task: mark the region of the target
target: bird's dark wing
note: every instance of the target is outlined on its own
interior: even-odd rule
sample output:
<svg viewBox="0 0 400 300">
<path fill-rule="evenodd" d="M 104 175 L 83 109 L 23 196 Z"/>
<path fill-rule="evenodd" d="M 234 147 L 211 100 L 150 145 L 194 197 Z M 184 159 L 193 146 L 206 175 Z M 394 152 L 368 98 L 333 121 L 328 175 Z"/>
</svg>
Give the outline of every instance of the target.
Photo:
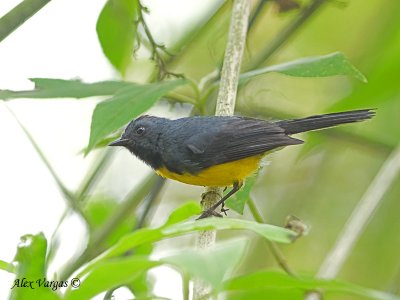
<svg viewBox="0 0 400 300">
<path fill-rule="evenodd" d="M 250 118 L 234 117 L 222 119 L 223 122 L 221 126 L 215 126 L 208 132 L 202 132 L 194 135 L 187 140 L 186 144 L 189 154 L 186 158 L 186 163 L 199 170 L 215 165 L 233 161 L 264 153 L 279 147 L 303 143 L 303 141 L 289 137 L 281 127 L 275 123 Z"/>
</svg>

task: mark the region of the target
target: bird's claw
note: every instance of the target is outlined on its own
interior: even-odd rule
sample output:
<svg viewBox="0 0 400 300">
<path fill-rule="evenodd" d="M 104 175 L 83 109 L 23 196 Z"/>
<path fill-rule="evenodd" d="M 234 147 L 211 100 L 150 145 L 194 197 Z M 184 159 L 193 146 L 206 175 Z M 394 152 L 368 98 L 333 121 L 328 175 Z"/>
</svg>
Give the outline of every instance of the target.
<svg viewBox="0 0 400 300">
<path fill-rule="evenodd" d="M 227 215 L 227 211 L 229 211 L 229 209 L 226 209 L 222 207 L 221 209 L 221 213 L 223 213 L 226 217 Z"/>
<path fill-rule="evenodd" d="M 202 219 L 205 218 L 212 216 L 221 218 L 223 217 L 220 213 L 216 212 L 213 210 L 205 210 L 196 220 Z"/>
</svg>

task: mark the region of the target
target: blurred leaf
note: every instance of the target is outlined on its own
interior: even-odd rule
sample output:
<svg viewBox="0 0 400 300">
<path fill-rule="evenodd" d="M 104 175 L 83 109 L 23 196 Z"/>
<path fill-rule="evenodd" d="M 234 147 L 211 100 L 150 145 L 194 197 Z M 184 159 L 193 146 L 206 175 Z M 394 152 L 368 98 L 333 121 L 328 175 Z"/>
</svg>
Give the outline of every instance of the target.
<svg viewBox="0 0 400 300">
<path fill-rule="evenodd" d="M 159 241 L 163 239 L 172 237 L 196 231 L 214 229 L 218 230 L 237 229 L 244 229 L 252 231 L 270 240 L 285 243 L 289 243 L 296 237 L 296 233 L 283 228 L 267 224 L 262 224 L 254 222 L 236 219 L 220 218 L 206 218 L 208 219 L 195 220 L 164 226 L 154 229 L 150 229 L 146 228 L 138 230 L 121 238 L 117 244 L 116 244 L 100 256 L 98 260 L 94 260 L 93 262 L 88 264 L 84 270 L 79 274 L 82 276 L 91 270 L 95 266 L 105 259 L 123 254 L 128 251 L 138 246 L 148 243 Z"/>
<path fill-rule="evenodd" d="M 243 214 L 244 208 L 246 203 L 250 197 L 250 192 L 254 185 L 258 176 L 254 175 L 247 178 L 244 187 L 243 187 L 236 193 L 225 202 L 227 206 L 235 211 L 240 214 Z"/>
<path fill-rule="evenodd" d="M 226 31 L 229 27 L 232 5 L 232 1 L 225 1 L 217 0 L 210 3 L 210 10 L 212 16 L 208 15 L 204 20 L 205 24 L 201 24 L 201 28 L 191 31 L 186 31 L 186 35 L 172 48 L 177 55 L 170 58 L 167 66 L 169 70 L 174 70 L 185 75 L 187 78 L 191 78 L 196 81 L 207 75 L 218 66 L 222 66 L 222 60 L 225 49 L 227 36 Z"/>
<path fill-rule="evenodd" d="M 36 235 L 26 235 L 21 237 L 21 241 L 18 246 L 17 253 L 14 259 L 17 263 L 16 272 L 16 277 L 12 285 L 18 284 L 16 283 L 22 284 L 22 280 L 24 277 L 26 281 L 33 281 L 32 285 L 35 289 L 25 288 L 15 286 L 11 291 L 11 299 L 41 299 L 48 300 L 59 299 L 58 295 L 53 292 L 50 288 L 40 287 L 39 288 L 37 280 L 41 280 L 43 284 L 46 277 L 46 269 L 45 271 L 46 260 L 47 240 L 42 232 Z"/>
<path fill-rule="evenodd" d="M 228 291 L 239 290 L 267 290 L 271 289 L 275 290 L 280 289 L 296 289 L 306 291 L 322 289 L 325 292 L 340 293 L 357 295 L 367 297 L 372 299 L 391 300 L 399 300 L 400 297 L 379 291 L 368 289 L 348 283 L 336 280 L 323 280 L 305 276 L 297 277 L 293 277 L 287 274 L 275 271 L 261 271 L 237 277 L 230 280 L 225 283 L 224 289 Z"/>
<path fill-rule="evenodd" d="M 100 140 L 92 149 L 98 149 L 103 148 L 107 146 L 112 142 L 118 139 L 119 139 L 122 134 L 123 131 L 122 130 L 116 131 L 116 132 Z M 79 154 L 83 154 L 87 152 L 85 151 L 88 151 L 87 145 L 79 151 Z"/>
<path fill-rule="evenodd" d="M 220 287 L 224 278 L 239 262 L 244 253 L 248 240 L 244 238 L 222 243 L 211 249 L 204 251 L 200 251 L 197 249 L 183 249 L 177 254 L 169 255 L 158 261 L 151 261 L 148 256 L 138 255 L 127 257 L 120 257 L 108 259 L 97 263 L 96 265 L 92 267 L 90 273 L 82 279 L 80 287 L 74 290 L 68 290 L 65 295 L 65 299 L 69 300 L 78 299 L 88 299 L 104 291 L 126 284 L 141 277 L 147 270 L 165 263 L 175 266 L 193 276 L 199 277 L 211 283 L 216 288 Z"/>
<path fill-rule="evenodd" d="M 162 228 L 161 233 L 166 236 L 174 236 L 176 235 L 194 231 L 215 229 L 216 230 L 239 229 L 243 229 L 252 231 L 260 235 L 269 240 L 284 243 L 290 243 L 296 235 L 294 232 L 277 226 L 266 224 L 261 224 L 256 222 L 230 218 L 207 218 L 205 219 L 189 221 L 172 225 L 168 227 Z"/>
<path fill-rule="evenodd" d="M 134 43 L 136 32 L 136 19 L 138 7 L 137 1 L 133 0 L 108 0 L 105 5 L 99 16 L 96 27 L 97 34 L 104 53 L 113 66 L 122 74 L 124 74 L 133 56 Z"/>
<path fill-rule="evenodd" d="M 120 205 L 120 204 L 110 199 L 103 198 L 99 197 L 95 197 L 90 199 L 84 209 L 85 214 L 90 227 L 90 232 L 93 233 L 103 225 L 107 221 L 109 217 L 113 215 Z M 104 242 L 104 246 L 110 247 L 114 244 L 124 235 L 130 232 L 134 226 L 135 220 L 133 215 L 130 217 L 126 218 L 121 222 L 119 222 L 118 226 L 109 234 Z"/>
<path fill-rule="evenodd" d="M 151 261 L 147 256 L 131 256 L 129 257 L 120 257 L 98 263 L 87 276 L 83 279 L 79 288 L 75 289 L 69 289 L 65 294 L 65 299 L 69 300 L 78 299 L 76 300 L 89 299 L 100 293 L 119 286 L 128 283 L 137 278 L 145 271 L 153 267 L 160 265 L 160 262 Z"/>
<path fill-rule="evenodd" d="M 5 261 L 1 260 L 0 261 L 0 270 L 2 270 L 6 271 L 10 273 L 15 273 L 16 271 L 16 269 L 14 265 Z"/>
<path fill-rule="evenodd" d="M 214 289 L 220 289 L 224 279 L 238 264 L 242 259 L 249 241 L 247 238 L 242 238 L 229 241 L 222 242 L 209 249 L 186 249 L 174 255 L 172 255 L 162 258 L 161 261 L 177 266 L 181 270 L 195 277 L 210 283 Z"/>
<path fill-rule="evenodd" d="M 147 297 L 152 299 L 151 291 L 153 290 L 153 282 L 147 275 L 148 273 L 147 270 L 142 272 L 137 277 L 133 279 L 131 283 L 127 284 L 127 286 L 132 292 L 135 296 L 135 299 L 142 297 L 144 298 Z M 144 256 L 148 256 L 152 253 L 154 248 L 152 244 L 145 244 L 134 249 L 134 255 Z"/>
<path fill-rule="evenodd" d="M 345 110 L 360 106 L 377 108 L 377 116 L 370 123 L 360 130 L 360 135 L 367 139 L 388 145 L 390 149 L 397 146 L 399 142 L 400 128 L 398 124 L 400 108 L 400 91 L 398 81 L 394 79 L 398 77 L 399 72 L 400 30 L 398 16 L 400 12 L 400 2 L 395 1 L 382 6 L 382 23 L 378 24 L 381 30 L 377 32 L 375 40 L 368 40 L 368 47 L 362 53 L 363 60 L 369 81 L 368 85 L 355 84 L 351 92 L 328 108 L 326 110 Z"/>
<path fill-rule="evenodd" d="M 319 134 L 313 134 L 308 136 L 301 148 L 297 157 L 297 161 L 303 159 L 313 151 L 318 151 L 318 150 L 321 146 L 326 144 L 327 138 L 325 135 Z"/>
<path fill-rule="evenodd" d="M 43 233 L 40 233 L 36 235 L 30 235 L 30 234 L 22 236 L 20 243 L 17 249 L 17 253 L 14 259 L 18 264 L 17 269 L 17 276 L 41 277 L 45 275 L 45 265 L 47 245 L 47 241 Z"/>
<path fill-rule="evenodd" d="M 290 76 L 301 77 L 327 77 L 341 75 L 349 75 L 363 82 L 367 82 L 367 80 L 361 72 L 353 66 L 343 54 L 338 52 L 337 52 L 323 56 L 309 57 L 299 59 L 285 63 L 254 70 L 244 73 L 240 75 L 240 82 L 242 83 L 246 80 L 256 76 L 272 72 L 276 72 Z"/>
<path fill-rule="evenodd" d="M 304 291 L 290 288 L 286 289 L 275 289 L 272 288 L 268 289 L 260 289 L 256 290 L 252 289 L 237 290 L 228 292 L 223 294 L 228 296 L 224 299 L 235 300 L 250 300 L 248 299 L 255 300 L 275 299 L 284 300 L 304 300 Z"/>
<path fill-rule="evenodd" d="M 179 207 L 174 211 L 171 213 L 168 219 L 163 226 L 163 227 L 172 225 L 185 220 L 189 218 L 194 215 L 200 214 L 201 212 L 201 208 L 199 203 L 194 201 L 190 201 L 185 203 Z"/>
<path fill-rule="evenodd" d="M 153 84 L 149 84 L 143 85 L 135 84 L 120 90 L 111 98 L 100 103 L 96 107 L 93 113 L 89 143 L 87 149 L 86 154 L 100 141 L 107 135 L 118 129 L 130 121 L 135 117 L 144 112 L 154 105 L 163 95 L 180 85 L 184 84 L 186 80 L 175 80 L 171 81 Z"/>
<path fill-rule="evenodd" d="M 44 78 L 32 78 L 30 79 L 35 85 L 34 90 L 18 91 L 4 90 L 0 90 L 0 98 L 5 100 L 9 99 L 24 98 L 83 98 L 87 97 L 111 95 L 115 93 L 119 90 L 131 86 L 136 86 L 137 84 L 129 82 L 119 81 L 106 81 L 91 83 L 85 83 L 79 80 L 68 80 Z"/>
<path fill-rule="evenodd" d="M 202 230 L 208 230 L 213 229 L 217 230 L 238 229 L 244 229 L 252 231 L 259 234 L 265 238 L 275 241 L 289 244 L 296 235 L 295 233 L 287 229 L 267 224 L 262 224 L 254 222 L 243 220 L 227 218 L 206 218 L 208 219 L 193 220 L 162 227 L 157 229 L 150 230 L 146 229 L 145 238 L 141 236 L 143 234 L 138 231 L 121 239 L 119 243 L 112 248 L 109 253 L 112 256 L 121 254 L 132 248 L 144 243 L 157 241 L 165 238 Z"/>
<path fill-rule="evenodd" d="M 398 16 L 400 9 L 400 2 L 392 2 L 391 4 L 382 4 L 382 10 L 390 10 L 389 18 L 380 24 L 381 30 L 373 44 L 367 44 L 370 46 L 363 53 L 365 64 L 368 68 L 369 85 L 355 85 L 351 94 L 332 105 L 329 109 L 338 110 L 343 110 L 355 107 L 358 103 L 370 107 L 376 107 L 384 104 L 388 101 L 393 101 L 398 102 L 400 97 L 399 85 L 397 80 L 391 80 L 397 78 L 399 71 L 399 64 L 398 64 L 400 48 L 400 30 Z M 383 8 L 385 5 L 388 8 Z"/>
</svg>

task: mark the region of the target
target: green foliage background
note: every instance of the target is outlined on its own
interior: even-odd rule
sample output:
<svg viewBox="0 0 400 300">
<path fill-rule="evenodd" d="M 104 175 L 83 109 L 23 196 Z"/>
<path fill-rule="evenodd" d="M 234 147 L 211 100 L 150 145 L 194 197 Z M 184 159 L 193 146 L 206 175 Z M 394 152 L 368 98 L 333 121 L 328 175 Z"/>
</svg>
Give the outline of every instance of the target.
<svg viewBox="0 0 400 300">
<path fill-rule="evenodd" d="M 84 98 L 92 96 L 108 96 L 106 100 L 99 102 L 93 113 L 90 138 L 85 153 L 95 151 L 99 158 L 77 191 L 68 191 L 59 180 L 58 185 L 70 205 L 70 210 L 87 222 L 89 230 L 87 247 L 76 261 L 65 265 L 56 278 L 63 281 L 85 264 L 79 275 L 87 275 L 80 289 L 68 290 L 62 295 L 43 290 L 42 299 L 87 299 L 101 292 L 126 286 L 138 297 L 153 297 L 152 286 L 146 279 L 146 273 L 151 267 L 167 264 L 181 271 L 184 285 L 196 276 L 209 281 L 214 291 L 233 299 L 304 299 L 304 291 L 322 289 L 328 299 L 398 299 L 400 282 L 399 236 L 400 187 L 398 178 L 385 195 L 381 205 L 369 223 L 335 281 L 322 281 L 313 278 L 327 253 L 331 248 L 354 208 L 389 155 L 400 144 L 400 86 L 398 82 L 400 67 L 400 2 L 372 0 L 326 1 L 287 1 L 300 7 L 282 13 L 284 1 L 254 1 L 235 113 L 265 119 L 291 118 L 358 108 L 377 108 L 377 115 L 372 121 L 301 135 L 306 142 L 304 146 L 285 149 L 268 156 L 269 163 L 230 206 L 237 211 L 245 210 L 243 217 L 232 211 L 231 216 L 252 221 L 242 221 L 233 219 L 192 221 L 194 215 L 199 214 L 199 207 L 193 201 L 181 206 L 181 199 L 189 200 L 182 185 L 162 197 L 163 181 L 151 175 L 119 205 L 114 199 L 96 193 L 95 182 L 107 172 L 106 164 L 112 156 L 103 146 L 118 135 L 128 121 L 156 104 L 168 111 L 174 103 L 181 103 L 188 114 L 214 114 L 219 70 L 222 63 L 232 2 L 223 2 L 196 24 L 188 24 L 175 44 L 166 48 L 155 41 L 146 23 L 146 9 L 137 1 L 109 0 L 99 16 L 97 31 L 103 52 L 124 79 L 89 84 L 78 80 L 34 79 L 35 89 L 31 91 L 0 90 L 0 98 L 7 101 L 17 98 Z M 20 276 L 44 276 L 52 256 L 57 250 L 41 234 L 24 237 L 32 242 L 25 248 L 19 249 L 16 256 L 19 266 L 15 269 L 7 262 L 1 261 L 0 268 Z M 259 234 L 231 241 L 233 237 L 248 235 L 230 230 L 219 233 L 220 244 L 208 253 L 200 253 L 192 249 L 192 241 L 173 238 L 160 244 L 166 249 L 173 249 L 178 253 L 156 260 L 150 258 L 154 243 L 165 238 L 198 231 L 206 228 L 229 229 L 245 229 Z M 295 215 L 310 226 L 309 234 L 291 243 L 294 233 L 278 227 L 253 222 L 254 218 L 245 204 L 249 197 L 253 200 L 267 223 L 282 226 L 287 215 Z M 156 229 L 147 228 L 152 224 L 151 213 L 158 201 L 167 202 L 172 208 L 181 207 L 172 214 L 166 224 Z M 302 279 L 297 279 L 278 270 L 278 265 L 264 240 L 286 243 L 281 248 L 289 266 Z M 313 4 L 316 10 L 290 30 L 286 28 Z M 149 57 L 133 57 L 134 44 L 148 49 Z M 10 295 L 15 299 L 24 299 L 33 295 L 21 290 Z M 51 168 L 39 146 L 31 139 L 44 162 Z M 18 25 L 0 19 L 0 28 Z M 172 74 L 180 74 L 185 78 L 178 78 Z"/>
</svg>

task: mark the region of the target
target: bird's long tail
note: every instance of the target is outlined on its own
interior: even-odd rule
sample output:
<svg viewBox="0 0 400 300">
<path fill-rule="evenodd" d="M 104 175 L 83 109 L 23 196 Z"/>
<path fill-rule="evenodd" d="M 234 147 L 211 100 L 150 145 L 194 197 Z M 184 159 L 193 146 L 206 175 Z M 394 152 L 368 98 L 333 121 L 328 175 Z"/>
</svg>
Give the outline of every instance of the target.
<svg viewBox="0 0 400 300">
<path fill-rule="evenodd" d="M 288 120 L 280 121 L 276 122 L 279 126 L 285 130 L 286 134 L 290 135 L 293 134 L 335 126 L 342 124 L 351 123 L 366 120 L 371 118 L 375 115 L 375 111 L 370 109 L 365 109 L 361 110 L 356 110 L 344 112 L 319 115 L 309 117 L 300 119 Z"/>
</svg>

